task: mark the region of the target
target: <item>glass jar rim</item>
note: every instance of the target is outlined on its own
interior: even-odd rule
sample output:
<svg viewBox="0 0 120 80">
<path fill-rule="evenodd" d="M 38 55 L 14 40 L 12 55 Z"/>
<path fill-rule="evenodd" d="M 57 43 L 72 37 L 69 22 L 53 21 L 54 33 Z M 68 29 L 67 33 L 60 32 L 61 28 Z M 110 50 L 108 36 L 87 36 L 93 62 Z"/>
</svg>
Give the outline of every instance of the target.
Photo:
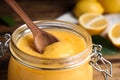
<svg viewBox="0 0 120 80">
<path fill-rule="evenodd" d="M 80 57 L 81 56 L 89 51 L 93 50 L 92 49 L 92 43 L 90 35 L 82 28 L 75 24 L 74 24 L 67 22 L 60 21 L 56 20 L 37 20 L 39 21 L 34 21 L 35 24 L 39 26 L 42 24 L 43 25 L 47 24 L 47 25 L 66 26 L 64 25 L 69 26 L 74 26 L 74 28 L 78 28 L 78 26 L 80 30 L 84 32 L 84 34 L 79 32 L 80 34 L 78 35 L 82 35 L 82 37 L 86 38 L 87 45 L 86 49 L 79 53 L 75 55 L 69 57 L 61 58 L 50 59 L 48 58 L 40 58 L 26 54 L 22 51 L 16 46 L 15 37 L 16 33 L 21 32 L 27 28 L 26 24 L 23 25 L 18 28 L 13 32 L 12 37 L 10 42 L 10 46 L 11 54 L 15 59 L 26 66 L 28 66 L 34 68 L 47 70 L 50 69 L 48 70 L 59 69 L 64 69 L 72 67 L 79 65 L 80 65 L 80 63 L 84 60 L 81 60 L 79 59 Z M 63 64 L 64 60 L 65 61 L 66 59 L 66 61 L 63 66 L 55 67 L 53 63 L 57 63 L 57 66 L 59 62 L 59 64 Z M 36 61 L 30 60 L 26 61 L 20 58 L 25 58 L 25 56 L 27 56 L 26 58 L 31 58 L 35 60 L 36 60 Z M 51 67 L 49 68 L 44 65 L 48 65 L 51 64 L 53 65 L 48 67 Z M 91 52 L 87 53 L 89 54 L 86 54 L 86 57 L 85 58 L 90 55 Z M 69 61 L 73 61 L 71 60 L 75 60 L 74 63 Z M 41 60 L 40 62 L 35 62 L 38 61 Z M 39 64 L 44 64 L 42 65 L 37 65 Z M 17 53 L 18 53 L 19 51 L 19 54 L 14 54 Z M 67 26 L 66 30 L 68 28 Z M 44 62 L 49 62 L 47 63 Z M 63 28 L 65 28 L 64 26 Z M 21 55 L 22 53 L 22 57 Z M 77 60 L 78 58 L 79 60 Z M 32 61 L 32 63 L 30 62 Z"/>
</svg>

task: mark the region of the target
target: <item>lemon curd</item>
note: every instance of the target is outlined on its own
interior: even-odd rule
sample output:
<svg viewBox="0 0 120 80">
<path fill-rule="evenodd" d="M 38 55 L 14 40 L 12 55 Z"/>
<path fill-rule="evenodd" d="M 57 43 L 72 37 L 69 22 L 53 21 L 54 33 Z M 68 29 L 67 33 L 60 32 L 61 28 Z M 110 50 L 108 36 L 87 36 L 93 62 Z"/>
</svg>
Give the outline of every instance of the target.
<svg viewBox="0 0 120 80">
<path fill-rule="evenodd" d="M 30 34 L 28 34 L 23 37 L 19 40 L 17 45 L 19 49 L 20 49 L 26 53 L 30 55 L 38 57 L 51 58 L 61 58 L 71 56 L 76 54 L 82 51 L 86 48 L 85 40 L 81 37 L 72 33 L 73 32 L 69 32 L 65 30 L 54 29 L 51 29 L 47 30 L 47 31 L 52 34 L 56 37 L 58 38 L 59 42 L 56 42 L 52 44 L 47 46 L 43 51 L 43 53 L 40 53 L 36 52 L 35 47 L 33 41 L 33 36 Z"/>
<path fill-rule="evenodd" d="M 47 46 L 43 51 L 43 53 L 38 53 L 35 48 L 33 41 L 33 37 L 31 33 L 29 32 L 22 34 L 21 37 L 17 38 L 12 44 L 12 40 L 11 42 L 10 45 L 10 48 L 12 56 L 10 60 L 8 72 L 8 80 L 93 80 L 93 72 L 92 68 L 89 63 L 89 59 L 86 59 L 86 58 L 91 52 L 91 50 L 87 43 L 87 39 L 86 39 L 80 34 L 79 34 L 75 31 L 70 30 L 66 29 L 56 28 L 50 28 L 44 30 L 52 34 L 59 39 L 59 41 Z M 16 34 L 15 33 L 19 32 L 18 35 L 20 32 L 22 30 L 18 31 L 16 30 L 13 35 L 15 37 L 11 37 L 14 38 L 19 36 Z M 15 41 L 16 44 L 12 45 Z M 64 26 L 66 24 L 65 22 Z"/>
</svg>

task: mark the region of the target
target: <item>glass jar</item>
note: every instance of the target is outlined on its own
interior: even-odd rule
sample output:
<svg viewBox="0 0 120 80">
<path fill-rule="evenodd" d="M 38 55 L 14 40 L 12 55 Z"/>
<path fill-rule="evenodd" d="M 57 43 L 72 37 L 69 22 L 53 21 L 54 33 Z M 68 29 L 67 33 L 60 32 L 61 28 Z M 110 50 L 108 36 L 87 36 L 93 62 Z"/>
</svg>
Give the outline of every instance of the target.
<svg viewBox="0 0 120 80">
<path fill-rule="evenodd" d="M 55 21 L 45 20 L 39 20 L 41 21 L 36 21 L 35 24 L 40 28 L 45 29 L 49 29 L 49 28 L 53 29 L 53 28 L 66 30 L 71 31 L 76 34 L 83 37 L 82 38 L 85 40 L 87 46 L 86 47 L 83 51 L 73 56 L 68 57 L 64 58 L 48 59 L 50 58 L 43 58 L 32 56 L 27 54 L 22 51 L 16 46 L 19 39 L 24 35 L 31 32 L 25 24 L 16 29 L 13 33 L 9 44 L 10 51 L 12 56 L 11 56 L 9 64 L 8 73 L 8 80 L 46 80 L 93 80 L 93 67 L 100 70 L 95 64 L 100 60 L 104 62 L 110 63 L 106 60 L 100 55 L 100 57 L 98 60 L 98 56 L 100 53 L 99 50 L 100 49 L 95 47 L 96 50 L 93 50 L 93 46 L 90 35 L 83 29 L 80 27 L 74 24 L 53 20 Z M 107 72 L 100 71 L 106 74 L 109 72 L 105 70 L 103 70 Z M 97 54 L 97 58 L 95 58 L 96 56 Z M 97 59 L 97 62 L 96 60 L 93 59 Z M 92 57 L 92 61 L 91 59 Z M 107 80 L 107 78 L 105 79 Z"/>
</svg>

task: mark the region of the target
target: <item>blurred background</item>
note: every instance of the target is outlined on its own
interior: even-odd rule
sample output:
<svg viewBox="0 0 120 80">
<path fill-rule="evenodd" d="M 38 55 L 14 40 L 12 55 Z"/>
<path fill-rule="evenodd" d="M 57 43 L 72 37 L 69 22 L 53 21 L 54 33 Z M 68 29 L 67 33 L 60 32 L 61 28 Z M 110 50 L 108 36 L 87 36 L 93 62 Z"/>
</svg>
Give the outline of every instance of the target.
<svg viewBox="0 0 120 80">
<path fill-rule="evenodd" d="M 72 12 L 74 7 L 75 7 L 76 3 L 78 3 L 79 0 L 16 0 L 16 1 L 28 15 L 33 21 L 45 19 L 49 20 L 54 19 L 62 15 L 67 12 Z M 13 31 L 18 27 L 24 24 L 24 23 L 20 18 L 8 5 L 4 0 L 0 0 L 0 40 L 2 40 L 3 36 L 6 33 L 10 33 L 11 35 Z M 104 57 L 112 62 L 113 66 L 113 77 L 109 79 L 112 80 L 120 80 L 120 54 L 116 54 L 112 55 L 104 55 Z M 2 57 L 4 58 L 0 58 L 0 80 L 7 80 L 7 70 L 9 59 L 10 55 L 9 57 L 9 52 Z M 95 70 L 94 73 L 94 80 L 104 80 L 101 74 Z M 89 1 L 97 1 L 95 0 L 86 0 Z M 97 38 L 97 42 L 98 40 L 100 38 Z M 86 5 L 88 8 L 90 7 Z M 85 10 L 84 8 L 83 6 L 83 10 Z M 102 39 L 103 41 L 105 40 L 103 39 Z M 110 0 L 113 1 L 115 0 Z M 115 51 L 116 52 L 119 50 Z M 120 0 L 117 0 L 119 1 L 120 1 Z M 112 4 L 111 2 L 110 4 Z M 109 50 L 108 52 L 110 52 Z M 110 46 L 111 48 L 111 45 Z"/>
<path fill-rule="evenodd" d="M 59 16 L 66 12 L 70 11 L 73 7 L 75 3 L 75 1 L 73 0 L 16 0 L 18 3 L 29 16 L 34 22 L 34 20 L 47 19 L 54 19 Z M 13 26 L 17 26 L 17 27 L 25 23 L 19 18 L 19 16 L 9 7 L 10 6 L 6 4 L 4 0 L 0 0 L 0 18 L 1 18 L 2 15 L 2 18 L 8 18 L 6 19 L 10 18 L 11 19 L 7 22 L 6 20 L 7 24 L 4 21 L 3 23 L 3 19 L 0 19 L 0 27 L 1 29 L 0 30 L 0 34 L 2 32 L 12 32 L 16 27 Z M 6 26 L 8 28 L 7 26 L 12 26 L 9 31 L 9 28 L 8 30 L 4 27 Z"/>
</svg>

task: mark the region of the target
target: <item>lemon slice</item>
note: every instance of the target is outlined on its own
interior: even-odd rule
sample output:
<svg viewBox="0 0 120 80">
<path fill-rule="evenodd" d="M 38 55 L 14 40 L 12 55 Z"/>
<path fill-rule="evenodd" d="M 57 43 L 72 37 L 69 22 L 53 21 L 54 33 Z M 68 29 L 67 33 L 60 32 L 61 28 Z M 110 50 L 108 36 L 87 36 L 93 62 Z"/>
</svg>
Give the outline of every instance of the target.
<svg viewBox="0 0 120 80">
<path fill-rule="evenodd" d="M 84 28 L 92 35 L 97 35 L 101 33 L 106 29 L 108 25 L 108 21 L 107 20 L 103 15 L 96 13 L 86 13 L 82 15 L 79 17 L 79 24 Z"/>
<path fill-rule="evenodd" d="M 113 27 L 112 26 L 108 33 L 108 36 L 111 41 L 113 44 L 114 45 L 119 48 L 120 48 L 120 23 L 115 24 Z"/>
</svg>

